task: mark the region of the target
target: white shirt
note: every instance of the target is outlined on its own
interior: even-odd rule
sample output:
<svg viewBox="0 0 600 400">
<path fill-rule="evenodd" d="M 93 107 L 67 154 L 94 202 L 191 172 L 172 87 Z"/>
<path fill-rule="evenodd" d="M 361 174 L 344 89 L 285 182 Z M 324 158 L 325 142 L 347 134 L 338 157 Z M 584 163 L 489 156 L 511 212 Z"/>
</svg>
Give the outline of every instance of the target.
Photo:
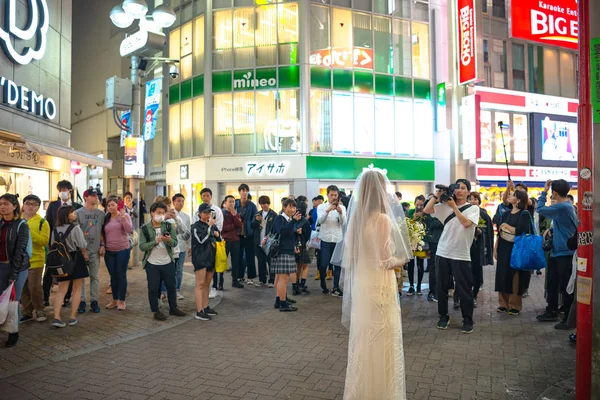
<svg viewBox="0 0 600 400">
<path fill-rule="evenodd" d="M 470 227 L 465 228 L 456 216 L 445 226 L 439 241 L 437 251 L 438 256 L 453 260 L 467 261 L 471 261 L 470 254 L 470 249 L 473 241 L 475 230 L 479 221 L 480 215 L 479 206 L 472 206 L 461 213 L 473 223 Z M 431 214 L 443 223 L 454 211 L 448 206 L 444 204 L 437 204 L 435 207 L 435 213 Z"/>
<path fill-rule="evenodd" d="M 327 210 L 330 206 L 330 204 L 320 204 L 317 209 L 317 220 L 320 225 L 319 232 L 319 237 L 322 241 L 330 243 L 338 243 L 342 241 L 343 237 L 343 233 L 342 228 L 346 222 L 347 217 L 346 214 L 346 209 L 344 205 L 340 204 L 342 212 L 341 216 L 335 209 L 327 213 Z"/>
<path fill-rule="evenodd" d="M 149 257 L 147 261 L 148 262 L 154 265 L 165 265 L 171 263 L 171 258 L 168 253 L 167 249 L 164 243 L 161 241 L 157 246 L 153 248 Z M 155 228 L 156 236 L 161 235 L 161 227 Z"/>
<path fill-rule="evenodd" d="M 215 224 L 220 233 L 221 231 L 222 233 L 223 223 L 223 213 L 221 209 L 215 205 L 211 205 L 211 209 L 214 214 L 215 218 Z M 195 223 L 200 220 L 196 212 L 193 219 L 194 224 Z"/>
</svg>

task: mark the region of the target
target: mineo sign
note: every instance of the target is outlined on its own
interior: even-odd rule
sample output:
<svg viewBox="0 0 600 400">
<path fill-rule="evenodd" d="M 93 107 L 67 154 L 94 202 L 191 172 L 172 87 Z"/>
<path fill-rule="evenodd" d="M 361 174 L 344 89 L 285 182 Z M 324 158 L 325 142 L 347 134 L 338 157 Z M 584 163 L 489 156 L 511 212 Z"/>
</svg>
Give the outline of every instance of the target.
<svg viewBox="0 0 600 400">
<path fill-rule="evenodd" d="M 233 79 L 233 90 L 239 90 L 269 89 L 277 87 L 277 71 L 273 68 L 268 68 L 266 69 L 261 69 L 245 71 L 235 71 Z"/>
</svg>

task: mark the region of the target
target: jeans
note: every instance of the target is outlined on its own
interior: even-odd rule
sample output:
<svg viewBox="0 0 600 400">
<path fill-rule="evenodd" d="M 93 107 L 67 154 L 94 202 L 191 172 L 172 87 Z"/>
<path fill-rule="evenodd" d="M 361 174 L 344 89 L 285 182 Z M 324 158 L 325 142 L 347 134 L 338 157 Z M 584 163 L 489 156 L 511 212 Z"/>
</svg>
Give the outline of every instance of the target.
<svg viewBox="0 0 600 400">
<path fill-rule="evenodd" d="M 88 263 L 90 286 L 90 301 L 99 301 L 99 273 L 100 257 L 98 252 L 88 252 L 89 256 L 89 265 Z M 85 278 L 82 284 L 81 299 L 79 300 L 86 302 Z"/>
<path fill-rule="evenodd" d="M 105 259 L 106 266 L 110 275 L 110 283 L 112 290 L 112 296 L 113 300 L 125 301 L 127 293 L 127 275 L 128 265 L 131 253 L 129 249 L 128 249 L 115 252 L 106 250 Z"/>
<path fill-rule="evenodd" d="M 255 248 L 258 261 L 259 279 L 261 283 L 266 284 L 267 282 L 267 276 L 269 276 L 269 282 L 274 283 L 274 274 L 270 274 L 270 259 L 258 245 Z"/>
<path fill-rule="evenodd" d="M 240 253 L 239 257 L 241 269 L 240 270 L 240 278 L 243 279 L 247 268 L 247 276 L 248 280 L 256 278 L 255 251 L 254 238 L 253 236 L 240 236 Z"/>
<path fill-rule="evenodd" d="M 417 291 L 420 291 L 424 273 L 424 259 L 416 257 L 410 261 L 407 267 L 408 271 L 410 286 L 413 287 L 414 285 L 414 275 L 415 259 L 416 261 L 418 273 Z"/>
<path fill-rule="evenodd" d="M 561 292 L 563 304 L 565 311 L 565 321 L 568 317 L 569 311 L 574 298 L 574 294 L 568 294 L 566 290 L 572 271 L 572 256 L 562 256 L 558 257 L 550 257 L 549 259 L 546 278 L 547 288 L 547 311 L 558 312 L 558 294 Z"/>
<path fill-rule="evenodd" d="M 183 270 L 186 254 L 185 250 L 184 252 L 180 252 L 178 258 L 175 259 L 176 269 L 176 292 L 180 292 L 182 282 L 183 278 Z M 166 288 L 164 282 L 161 287 L 161 291 L 162 293 L 166 293 Z"/>
<path fill-rule="evenodd" d="M 21 297 L 23 289 L 28 277 L 28 270 L 20 272 L 17 276 L 17 280 L 14 282 L 14 286 L 16 294 L 16 301 L 20 302 Z M 0 266 L 0 294 L 8 287 L 8 283 L 10 272 L 10 265 L 6 263 L 2 263 Z M 18 307 L 18 318 L 20 321 L 21 315 L 21 307 Z"/>
<path fill-rule="evenodd" d="M 326 279 L 327 269 L 330 265 L 330 262 L 335 248 L 337 243 L 321 241 L 321 246 L 319 256 L 319 268 L 321 287 L 326 289 Z M 333 289 L 339 289 L 339 284 L 341 272 L 341 266 L 333 266 L 333 274 L 334 276 Z"/>
<path fill-rule="evenodd" d="M 234 283 L 238 280 L 243 278 L 243 268 L 241 262 L 242 262 L 241 258 L 240 243 L 239 241 L 226 241 L 226 252 L 228 256 L 231 255 L 232 273 L 232 283 Z"/>
<path fill-rule="evenodd" d="M 164 282 L 167 290 L 167 296 L 170 310 L 177 308 L 176 282 L 175 275 L 176 267 L 174 262 L 163 265 L 155 265 L 147 262 L 145 268 L 147 276 L 148 290 L 148 297 L 151 310 L 154 313 L 159 311 L 158 300 L 159 302 L 159 290 L 161 286 L 161 282 Z"/>
<path fill-rule="evenodd" d="M 440 316 L 448 315 L 448 293 L 453 274 L 455 282 L 455 293 L 457 293 L 460 303 L 463 319 L 472 321 L 473 315 L 473 304 L 472 281 L 471 266 L 469 261 L 455 260 L 448 259 L 437 255 L 436 260 L 437 284 L 438 312 Z"/>
<path fill-rule="evenodd" d="M 44 309 L 43 292 L 42 285 L 43 267 L 37 268 L 30 268 L 26 284 L 25 284 L 21 298 L 22 302 L 22 313 L 25 315 L 33 315 L 33 311 L 43 311 Z"/>
</svg>

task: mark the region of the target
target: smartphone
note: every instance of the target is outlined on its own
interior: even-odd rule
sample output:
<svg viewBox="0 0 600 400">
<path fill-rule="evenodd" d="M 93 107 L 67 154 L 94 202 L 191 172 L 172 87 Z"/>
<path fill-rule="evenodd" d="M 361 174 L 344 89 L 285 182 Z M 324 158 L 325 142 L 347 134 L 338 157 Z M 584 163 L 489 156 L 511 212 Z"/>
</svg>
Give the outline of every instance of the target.
<svg viewBox="0 0 600 400">
<path fill-rule="evenodd" d="M 125 205 L 125 204 L 123 200 L 118 200 L 117 207 L 117 208 L 119 211 L 123 209 L 124 209 Z"/>
</svg>

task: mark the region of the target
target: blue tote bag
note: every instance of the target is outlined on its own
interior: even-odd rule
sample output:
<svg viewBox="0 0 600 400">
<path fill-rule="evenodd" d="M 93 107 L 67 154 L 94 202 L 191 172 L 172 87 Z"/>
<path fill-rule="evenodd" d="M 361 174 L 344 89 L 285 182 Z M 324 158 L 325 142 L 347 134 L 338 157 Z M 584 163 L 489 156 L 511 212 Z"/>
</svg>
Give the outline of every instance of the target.
<svg viewBox="0 0 600 400">
<path fill-rule="evenodd" d="M 535 234 L 523 234 L 514 237 L 514 246 L 512 250 L 511 258 L 510 262 L 511 268 L 519 270 L 537 270 L 546 268 L 546 261 L 542 247 L 542 236 Z M 531 232 L 535 232 L 534 228 Z"/>
</svg>

